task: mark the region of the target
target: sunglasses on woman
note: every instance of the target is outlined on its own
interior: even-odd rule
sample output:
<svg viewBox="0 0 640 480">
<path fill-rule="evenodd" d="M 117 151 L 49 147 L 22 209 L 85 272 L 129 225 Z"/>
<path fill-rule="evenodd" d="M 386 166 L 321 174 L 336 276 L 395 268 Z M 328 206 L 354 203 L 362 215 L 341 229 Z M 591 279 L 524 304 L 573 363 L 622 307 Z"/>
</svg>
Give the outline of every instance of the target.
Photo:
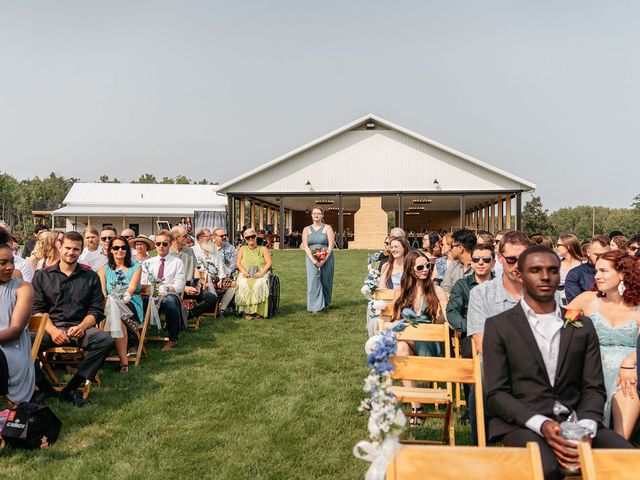
<svg viewBox="0 0 640 480">
<path fill-rule="evenodd" d="M 113 251 L 118 251 L 123 250 L 121 251 L 126 251 L 128 247 L 124 245 L 114 245 L 116 246 L 112 246 L 111 249 Z"/>
<path fill-rule="evenodd" d="M 416 265 L 415 264 L 414 269 L 415 271 L 420 272 L 425 270 L 429 270 L 431 268 L 431 264 L 429 263 L 426 264 Z"/>
<path fill-rule="evenodd" d="M 492 261 L 492 257 L 488 256 L 483 256 L 481 257 L 477 256 L 473 256 L 471 259 L 473 263 L 477 263 L 481 261 L 481 260 L 485 263 L 489 263 Z"/>
<path fill-rule="evenodd" d="M 251 240 L 256 238 L 256 235 L 251 235 L 243 237 L 246 239 L 244 240 Z"/>
</svg>

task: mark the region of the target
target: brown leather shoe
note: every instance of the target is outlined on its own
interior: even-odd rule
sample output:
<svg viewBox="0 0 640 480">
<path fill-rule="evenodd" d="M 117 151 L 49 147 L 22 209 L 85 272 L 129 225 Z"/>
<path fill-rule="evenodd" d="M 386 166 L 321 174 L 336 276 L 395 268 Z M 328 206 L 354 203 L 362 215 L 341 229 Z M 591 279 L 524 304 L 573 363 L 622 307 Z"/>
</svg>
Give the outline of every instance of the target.
<svg viewBox="0 0 640 480">
<path fill-rule="evenodd" d="M 177 347 L 177 341 L 169 341 L 163 346 L 161 350 L 165 352 L 170 351 L 175 348 Z"/>
</svg>

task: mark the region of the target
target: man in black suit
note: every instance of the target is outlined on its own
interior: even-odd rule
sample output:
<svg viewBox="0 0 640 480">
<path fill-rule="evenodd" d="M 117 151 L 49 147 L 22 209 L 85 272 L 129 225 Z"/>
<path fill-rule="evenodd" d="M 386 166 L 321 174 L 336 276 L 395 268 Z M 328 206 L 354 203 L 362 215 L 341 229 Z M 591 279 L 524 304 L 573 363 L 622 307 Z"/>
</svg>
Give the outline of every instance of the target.
<svg viewBox="0 0 640 480">
<path fill-rule="evenodd" d="M 590 319 L 581 315 L 576 321 L 565 324 L 565 312 L 555 302 L 554 295 L 560 280 L 560 260 L 550 248 L 538 245 L 529 248 L 520 255 L 518 262 L 518 276 L 523 285 L 523 299 L 514 307 L 487 320 L 483 343 L 483 362 L 487 394 L 487 406 L 492 416 L 489 425 L 489 437 L 508 446 L 524 446 L 528 442 L 536 442 L 540 445 L 545 479 L 562 479 L 561 467 L 579 461 L 575 446 L 561 436 L 560 424 L 572 411 L 576 412 L 580 423 L 590 432 L 590 440 L 594 448 L 633 448 L 627 441 L 602 425 L 606 391 L 604 385 L 598 337 Z"/>
</svg>

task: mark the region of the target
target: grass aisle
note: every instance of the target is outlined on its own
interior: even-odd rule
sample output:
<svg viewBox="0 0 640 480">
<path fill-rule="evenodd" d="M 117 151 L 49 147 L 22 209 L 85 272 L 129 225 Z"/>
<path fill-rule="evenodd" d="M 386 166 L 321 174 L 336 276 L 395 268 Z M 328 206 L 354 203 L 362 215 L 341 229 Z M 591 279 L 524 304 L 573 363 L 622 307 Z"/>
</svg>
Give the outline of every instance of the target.
<svg viewBox="0 0 640 480">
<path fill-rule="evenodd" d="M 2 477 L 16 479 L 97 478 L 122 479 L 128 478 L 321 479 L 361 479 L 368 465 L 352 457 L 351 450 L 356 441 L 366 438 L 366 416 L 356 411 L 364 393 L 360 390 L 367 372 L 363 353 L 365 302 L 359 292 L 366 270 L 367 252 L 336 252 L 336 272 L 334 282 L 334 309 L 313 316 L 306 312 L 306 282 L 302 251 L 275 251 L 274 268 L 281 279 L 281 311 L 273 320 L 246 321 L 233 317 L 205 322 L 202 329 L 181 335 L 180 347 L 172 353 L 162 353 L 156 345 L 151 347 L 151 358 L 145 361 L 128 376 L 119 376 L 109 368 L 102 375 L 104 385 L 93 390 L 88 407 L 77 409 L 51 400 L 49 404 L 64 423 L 58 443 L 46 451 L 29 452 L 12 450 L 2 450 Z"/>
</svg>

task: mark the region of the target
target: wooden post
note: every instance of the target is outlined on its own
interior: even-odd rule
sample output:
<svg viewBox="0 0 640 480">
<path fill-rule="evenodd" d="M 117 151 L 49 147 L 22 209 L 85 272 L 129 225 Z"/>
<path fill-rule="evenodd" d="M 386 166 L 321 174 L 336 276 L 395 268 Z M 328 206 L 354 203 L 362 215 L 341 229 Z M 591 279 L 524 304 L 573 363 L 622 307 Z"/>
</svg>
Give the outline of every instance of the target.
<svg viewBox="0 0 640 480">
<path fill-rule="evenodd" d="M 126 216 L 123 216 L 122 219 L 122 226 L 121 233 L 126 227 Z"/>
<path fill-rule="evenodd" d="M 460 229 L 465 228 L 466 224 L 465 213 L 465 199 L 464 195 L 460 195 L 459 201 L 460 205 Z"/>
<path fill-rule="evenodd" d="M 270 206 L 267 206 L 266 211 L 266 221 L 267 225 L 270 225 L 272 223 L 271 220 L 271 214 L 272 210 Z"/>
<path fill-rule="evenodd" d="M 398 225 L 400 228 L 404 228 L 404 196 L 401 192 L 398 197 L 398 217 L 399 215 Z"/>
<path fill-rule="evenodd" d="M 245 223 L 246 214 L 245 207 L 245 201 L 244 197 L 239 199 L 240 203 L 239 208 L 240 209 L 239 216 L 239 230 L 241 231 L 246 224 Z"/>
<path fill-rule="evenodd" d="M 228 209 L 227 216 L 227 232 L 230 244 L 235 246 L 235 231 L 236 233 L 235 224 L 235 200 L 233 196 L 228 196 L 228 200 L 227 209 Z"/>
<path fill-rule="evenodd" d="M 490 224 L 488 229 L 491 233 L 495 233 L 495 205 L 493 199 L 490 203 L 490 207 L 489 214 L 490 212 L 489 218 Z"/>
<path fill-rule="evenodd" d="M 254 228 L 255 230 L 255 203 L 252 201 L 250 201 L 250 220 L 249 224 L 253 230 Z"/>
<path fill-rule="evenodd" d="M 343 249 L 345 245 L 344 236 L 344 217 L 343 200 L 343 196 L 341 192 L 338 198 L 338 248 Z"/>
<path fill-rule="evenodd" d="M 497 231 L 498 231 L 503 229 L 503 221 L 504 211 L 503 207 L 504 199 L 501 195 L 498 198 L 498 212 L 497 227 Z"/>
<path fill-rule="evenodd" d="M 284 197 L 282 196 L 280 197 L 279 226 L 279 237 L 280 249 L 284 249 L 285 243 L 285 218 Z"/>
<path fill-rule="evenodd" d="M 505 199 L 506 205 L 505 204 L 506 209 L 505 214 L 505 228 L 507 229 L 511 229 L 511 209 L 512 197 L 510 193 Z"/>
<path fill-rule="evenodd" d="M 87 228 L 91 227 L 91 217 L 89 216 L 87 216 Z"/>
<path fill-rule="evenodd" d="M 522 195 L 519 191 L 516 195 L 516 230 L 521 230 L 522 228 L 521 218 L 522 208 Z"/>
<path fill-rule="evenodd" d="M 260 230 L 264 230 L 264 207 L 261 203 L 258 207 L 259 211 L 259 228 Z"/>
</svg>

